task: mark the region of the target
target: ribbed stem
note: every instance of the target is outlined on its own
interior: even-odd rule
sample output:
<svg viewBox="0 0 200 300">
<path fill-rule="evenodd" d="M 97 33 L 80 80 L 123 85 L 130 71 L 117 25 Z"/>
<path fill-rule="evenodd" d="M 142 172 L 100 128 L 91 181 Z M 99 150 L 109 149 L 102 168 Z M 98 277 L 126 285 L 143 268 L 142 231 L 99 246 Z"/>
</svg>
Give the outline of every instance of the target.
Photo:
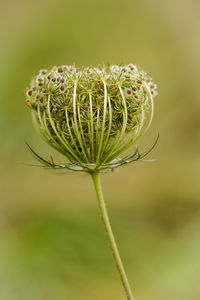
<svg viewBox="0 0 200 300">
<path fill-rule="evenodd" d="M 95 172 L 91 174 L 92 176 L 94 185 L 96 192 L 101 213 L 102 220 L 104 224 L 107 235 L 111 248 L 115 262 L 121 278 L 122 283 L 124 287 L 127 297 L 128 300 L 134 300 L 134 298 L 124 269 L 115 240 L 110 223 L 106 207 L 104 200 L 101 184 L 100 179 L 100 174 L 97 172 L 96 174 Z"/>
</svg>

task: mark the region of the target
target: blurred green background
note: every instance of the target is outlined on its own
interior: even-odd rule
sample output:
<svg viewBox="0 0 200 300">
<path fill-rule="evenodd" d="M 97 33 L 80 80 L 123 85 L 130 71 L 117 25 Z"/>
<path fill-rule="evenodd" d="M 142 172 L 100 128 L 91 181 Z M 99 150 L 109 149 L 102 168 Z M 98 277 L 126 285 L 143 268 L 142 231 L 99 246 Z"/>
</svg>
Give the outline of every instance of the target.
<svg viewBox="0 0 200 300">
<path fill-rule="evenodd" d="M 25 138 L 37 151 L 45 156 L 53 152 L 40 138 L 33 128 L 29 109 L 24 104 L 26 88 L 33 74 L 42 68 L 57 65 L 74 63 L 78 66 L 108 62 L 113 64 L 124 63 L 141 64 L 157 83 L 159 94 L 155 101 L 155 117 L 150 131 L 140 143 L 141 149 L 145 149 L 152 144 L 159 131 L 160 137 L 158 144 L 149 157 L 159 159 L 153 163 L 138 162 L 102 176 L 105 195 L 113 227 L 122 257 L 137 300 L 200 300 L 200 186 L 199 182 L 200 158 L 199 85 L 200 53 L 200 2 L 196 0 L 140 1 L 120 0 L 44 1 L 34 0 L 0 1 L 0 31 L 1 35 L 0 58 L 0 124 L 1 128 L 0 171 L 0 300 L 72 300 L 123 300 L 125 296 L 111 254 L 100 218 L 94 191 L 91 180 L 88 175 L 74 174 L 58 176 L 41 169 L 25 165 L 35 163 L 24 143 Z"/>
</svg>

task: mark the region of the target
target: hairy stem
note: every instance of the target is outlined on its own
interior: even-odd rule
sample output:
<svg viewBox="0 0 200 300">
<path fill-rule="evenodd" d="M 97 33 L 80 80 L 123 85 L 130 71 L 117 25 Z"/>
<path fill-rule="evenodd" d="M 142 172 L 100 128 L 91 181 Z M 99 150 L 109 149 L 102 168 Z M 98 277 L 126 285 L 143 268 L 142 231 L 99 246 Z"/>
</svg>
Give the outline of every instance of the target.
<svg viewBox="0 0 200 300">
<path fill-rule="evenodd" d="M 126 293 L 127 297 L 128 300 L 134 300 L 134 298 L 124 269 L 119 253 L 115 240 L 110 223 L 106 207 L 104 200 L 101 184 L 100 179 L 100 174 L 95 172 L 91 174 L 92 176 L 93 181 L 97 196 L 100 210 L 103 223 L 104 224 L 107 235 L 113 255 L 115 262 L 121 278 L 122 283 Z"/>
</svg>

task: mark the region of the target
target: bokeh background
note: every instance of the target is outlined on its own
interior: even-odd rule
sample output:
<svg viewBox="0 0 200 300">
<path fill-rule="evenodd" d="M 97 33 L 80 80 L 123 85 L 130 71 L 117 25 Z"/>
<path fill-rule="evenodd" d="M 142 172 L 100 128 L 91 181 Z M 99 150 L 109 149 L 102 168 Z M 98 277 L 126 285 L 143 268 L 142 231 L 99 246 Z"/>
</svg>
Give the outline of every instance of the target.
<svg viewBox="0 0 200 300">
<path fill-rule="evenodd" d="M 52 151 L 40 138 L 33 128 L 29 109 L 24 104 L 26 88 L 33 74 L 42 68 L 57 65 L 74 63 L 78 66 L 108 62 L 113 64 L 130 63 L 141 64 L 152 76 L 158 85 L 159 96 L 155 99 L 155 117 L 150 132 L 139 142 L 141 149 L 149 148 L 159 131 L 160 135 L 159 142 L 149 157 L 158 159 L 152 163 L 138 162 L 102 176 L 105 195 L 113 227 L 122 257 L 137 300 L 200 300 L 200 185 L 199 181 L 200 171 L 199 75 L 200 65 L 200 2 L 196 0 L 141 1 L 129 0 L 97 0 L 52 1 L 32 0 L 4 1 L 0 0 L 0 126 L 1 130 L 0 165 L 0 299 L 5 300 L 79 300 L 121 300 L 125 297 L 110 251 L 99 215 L 94 189 L 90 177 L 82 174 L 56 175 L 39 168 L 28 166 L 34 162 L 24 143 L 25 139 L 40 153 L 47 157 Z"/>
</svg>

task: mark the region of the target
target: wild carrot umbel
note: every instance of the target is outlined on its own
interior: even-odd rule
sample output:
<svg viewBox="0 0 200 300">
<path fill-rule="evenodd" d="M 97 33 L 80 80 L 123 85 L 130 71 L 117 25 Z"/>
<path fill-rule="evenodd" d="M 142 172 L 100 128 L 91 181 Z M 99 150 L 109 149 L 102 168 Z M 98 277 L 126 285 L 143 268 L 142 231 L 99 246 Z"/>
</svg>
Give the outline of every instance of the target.
<svg viewBox="0 0 200 300">
<path fill-rule="evenodd" d="M 99 175 L 100 173 L 143 158 L 154 146 L 145 153 L 141 154 L 135 146 L 136 141 L 146 133 L 152 121 L 154 109 L 153 99 L 157 94 L 156 87 L 151 78 L 144 71 L 133 64 L 123 66 L 114 65 L 110 66 L 79 68 L 72 66 L 62 66 L 41 70 L 38 75 L 34 77 L 28 90 L 26 103 L 31 109 L 34 122 L 45 141 L 65 156 L 67 161 L 63 163 L 55 163 L 52 158 L 48 160 L 41 157 L 29 146 L 32 153 L 42 166 L 63 172 L 70 171 L 87 172 L 92 176 L 98 199 L 102 218 L 121 279 L 127 295 L 127 299 L 132 300 L 134 299 L 123 267 L 111 228 L 102 192 Z M 134 152 L 130 153 L 130 146 L 134 146 Z"/>
</svg>

